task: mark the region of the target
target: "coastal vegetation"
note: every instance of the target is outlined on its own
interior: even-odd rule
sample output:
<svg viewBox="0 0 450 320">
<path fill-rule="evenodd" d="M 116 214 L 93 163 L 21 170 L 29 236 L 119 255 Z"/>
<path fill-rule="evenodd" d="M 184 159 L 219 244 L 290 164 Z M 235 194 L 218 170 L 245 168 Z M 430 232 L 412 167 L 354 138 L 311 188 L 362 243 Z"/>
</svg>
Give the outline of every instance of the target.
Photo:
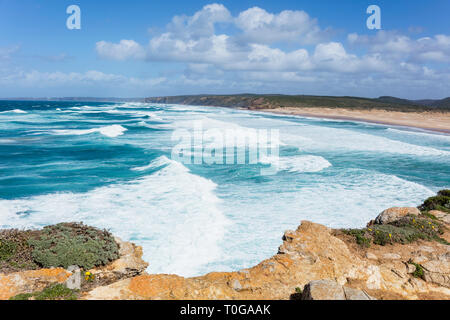
<svg viewBox="0 0 450 320">
<path fill-rule="evenodd" d="M 248 94 L 240 94 L 236 95 L 198 95 L 155 97 L 146 98 L 144 101 L 150 103 L 162 103 L 213 106 L 236 108 L 261 109 L 288 108 L 304 108 L 308 107 L 325 108 L 343 108 L 357 110 L 365 110 L 376 109 L 390 111 L 412 112 L 429 111 L 437 111 L 446 112 L 450 111 L 450 98 L 439 100 L 409 100 L 392 97 L 369 98 L 345 96 L 341 97 L 331 96 L 293 95 L 269 94 L 264 95 Z"/>
<path fill-rule="evenodd" d="M 429 211 L 438 210 L 450 213 L 450 190 L 440 190 L 436 196 L 426 199 L 423 204 L 418 207 L 421 211 L 419 216 L 409 214 L 405 216 L 385 224 L 380 223 L 370 224 L 365 228 L 357 229 L 343 229 L 342 231 L 346 234 L 354 237 L 357 244 L 367 248 L 371 246 L 371 244 L 384 245 L 396 243 L 407 244 L 418 240 L 435 241 L 448 245 L 450 243 L 440 236 L 444 233 L 446 227 Z"/>
<path fill-rule="evenodd" d="M 423 204 L 419 207 L 419 209 L 425 212 L 433 210 L 445 211 L 444 212 L 450 213 L 450 190 L 442 190 L 438 192 L 437 196 L 431 197 L 425 200 Z"/>
<path fill-rule="evenodd" d="M 449 214 L 435 208 L 447 208 L 449 191 L 444 189 L 435 196 L 427 199 L 419 206 L 423 211 L 413 207 L 391 207 L 382 212 L 363 229 L 332 229 L 305 220 L 295 231 L 287 231 L 276 255 L 249 269 L 190 278 L 184 278 L 177 275 L 153 274 L 144 273 L 149 264 L 142 260 L 142 248 L 113 237 L 107 230 L 101 230 L 78 223 L 63 223 L 46 227 L 41 230 L 0 230 L 0 299 L 18 300 L 135 299 L 252 299 L 259 298 L 306 300 L 310 299 L 355 300 L 390 299 L 426 299 L 447 298 L 450 286 L 448 264 Z M 64 269 L 71 264 L 85 269 L 79 275 L 83 278 L 80 286 L 74 285 L 74 272 Z M 330 279 L 349 279 L 344 285 Z M 268 285 L 261 289 L 262 281 Z M 117 250 L 120 246 L 120 256 Z"/>
<path fill-rule="evenodd" d="M 107 230 L 102 230 L 79 223 L 61 223 L 59 224 L 45 227 L 41 230 L 29 230 L 25 231 L 15 230 L 6 230 L 0 231 L 0 272 L 4 271 L 31 270 L 39 268 L 61 267 L 66 268 L 72 265 L 75 265 L 87 270 L 94 267 L 105 265 L 119 257 L 118 246 L 113 237 Z"/>
<path fill-rule="evenodd" d="M 79 294 L 79 290 L 73 289 L 68 288 L 62 284 L 52 284 L 45 288 L 41 291 L 31 293 L 27 293 L 19 294 L 10 298 L 9 300 L 77 300 Z"/>
<path fill-rule="evenodd" d="M 419 217 L 409 215 L 397 221 L 387 224 L 379 225 L 375 225 L 360 229 L 343 229 L 342 231 L 347 234 L 354 236 L 357 243 L 364 247 L 370 247 L 372 243 L 379 245 L 384 245 L 396 243 L 407 244 L 419 240 L 435 241 L 446 244 L 450 244 L 439 236 L 444 233 L 444 226 L 435 220 L 425 216 Z"/>
</svg>

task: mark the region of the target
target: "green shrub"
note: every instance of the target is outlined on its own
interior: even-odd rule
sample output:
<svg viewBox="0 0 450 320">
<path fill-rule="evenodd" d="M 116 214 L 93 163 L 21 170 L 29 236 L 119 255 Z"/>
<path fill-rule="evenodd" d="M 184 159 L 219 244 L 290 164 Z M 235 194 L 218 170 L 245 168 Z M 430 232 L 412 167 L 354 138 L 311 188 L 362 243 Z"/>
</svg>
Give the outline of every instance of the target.
<svg viewBox="0 0 450 320">
<path fill-rule="evenodd" d="M 10 230 L 0 230 L 0 272 L 13 272 L 25 269 L 32 270 L 38 267 L 33 261 L 31 254 L 32 249 L 27 242 L 34 231 L 21 231 L 14 229 Z"/>
<path fill-rule="evenodd" d="M 395 242 L 405 244 L 410 243 L 419 239 L 427 239 L 427 237 L 420 232 L 414 229 L 407 227 L 398 227 L 394 225 L 388 225 L 378 225 L 373 227 L 374 232 L 373 236 L 373 240 L 375 244 L 384 245 Z"/>
<path fill-rule="evenodd" d="M 422 214 L 422 215 L 426 217 L 434 220 L 438 220 L 438 218 L 432 214 L 426 211 L 424 211 L 420 213 Z"/>
<path fill-rule="evenodd" d="M 450 213 L 450 190 L 442 190 L 438 192 L 437 196 L 434 196 L 427 199 L 424 202 L 419 208 L 422 211 L 438 210 Z"/>
<path fill-rule="evenodd" d="M 367 234 L 367 229 L 344 229 L 343 232 L 347 234 L 355 237 L 357 244 L 358 244 L 364 247 L 370 247 L 372 239 Z"/>
<path fill-rule="evenodd" d="M 450 197 L 450 189 L 444 189 L 440 191 L 439 190 L 438 195 L 443 196 Z"/>
<path fill-rule="evenodd" d="M 416 269 L 415 270 L 413 273 L 413 276 L 417 278 L 421 278 L 421 279 L 425 280 L 424 271 L 424 269 L 422 265 L 415 263 L 410 259 L 408 262 L 408 264 L 410 264 L 414 265 Z"/>
<path fill-rule="evenodd" d="M 105 230 L 102 231 L 92 227 L 86 226 L 81 223 L 63 223 L 46 227 L 40 232 L 39 237 L 28 241 L 33 248 L 32 255 L 33 259 L 40 265 L 44 267 L 62 267 L 66 268 L 71 265 L 76 265 L 85 269 L 90 269 L 96 266 L 104 265 L 118 258 L 118 246 L 111 234 Z"/>
<path fill-rule="evenodd" d="M 444 244 L 450 244 L 444 239 L 440 238 L 440 235 L 444 233 L 444 226 L 436 220 L 431 219 L 425 216 L 423 217 L 418 217 L 409 215 L 391 223 L 383 225 L 373 225 L 367 228 L 361 229 L 344 229 L 343 232 L 349 235 L 354 236 L 357 243 L 364 247 L 369 247 L 373 241 L 373 243 L 379 245 L 383 245 L 395 243 L 407 244 L 416 241 L 420 239 L 430 241 L 437 241 Z"/>
<path fill-rule="evenodd" d="M 0 261 L 7 261 L 16 253 L 17 245 L 15 242 L 8 240 L 0 240 Z"/>
<path fill-rule="evenodd" d="M 61 284 L 55 284 L 46 288 L 42 291 L 34 295 L 36 300 L 76 300 L 77 298 L 77 290 L 73 290 L 68 288 Z"/>
</svg>

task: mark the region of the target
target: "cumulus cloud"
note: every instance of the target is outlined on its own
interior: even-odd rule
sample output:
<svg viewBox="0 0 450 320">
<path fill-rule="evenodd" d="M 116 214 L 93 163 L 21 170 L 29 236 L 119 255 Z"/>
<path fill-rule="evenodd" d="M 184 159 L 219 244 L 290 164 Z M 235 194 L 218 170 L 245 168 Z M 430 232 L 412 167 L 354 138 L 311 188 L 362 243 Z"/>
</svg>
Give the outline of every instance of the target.
<svg viewBox="0 0 450 320">
<path fill-rule="evenodd" d="M 336 42 L 316 42 L 323 38 L 324 32 L 320 28 L 316 19 L 311 18 L 306 12 L 286 10 L 277 14 L 271 13 L 258 7 L 254 7 L 241 12 L 233 18 L 227 8 L 220 4 L 211 4 L 204 7 L 191 16 L 175 16 L 163 32 L 152 37 L 147 45 L 141 45 L 132 40 L 122 40 L 118 43 L 113 43 L 102 41 L 97 43 L 97 52 L 100 57 L 116 60 L 135 59 L 154 61 L 174 61 L 200 65 L 209 65 L 224 71 L 281 72 L 291 72 L 319 70 L 338 72 L 356 72 L 389 70 L 387 63 L 383 62 L 380 55 L 373 53 L 360 57 L 347 52 L 342 43 Z M 311 54 L 305 47 L 287 51 L 272 45 L 278 42 L 293 42 L 300 46 L 302 43 L 317 44 Z M 216 23 L 226 23 L 236 27 L 240 32 L 218 34 L 215 29 Z M 358 35 L 354 35 L 354 42 L 358 41 Z"/>
<path fill-rule="evenodd" d="M 172 18 L 164 28 L 152 30 L 147 43 L 139 43 L 130 38 L 110 42 L 102 40 L 96 43 L 96 51 L 99 58 L 117 61 L 130 61 L 175 62 L 184 64 L 180 71 L 171 73 L 170 77 L 138 78 L 94 71 L 68 73 L 31 71 L 23 72 L 16 70 L 2 73 L 2 61 L 15 55 L 15 51 L 10 48 L 0 48 L 0 84 L 50 87 L 74 85 L 99 86 L 138 88 L 143 96 L 150 94 L 148 88 L 158 87 L 156 94 L 176 94 L 200 92 L 276 92 L 289 93 L 302 91 L 306 93 L 329 94 L 394 95 L 403 89 L 416 93 L 431 92 L 447 93 L 450 89 L 450 72 L 448 64 L 450 60 L 450 36 L 444 34 L 413 38 L 412 34 L 405 35 L 398 32 L 382 30 L 371 35 L 349 34 L 346 43 L 331 39 L 331 33 L 319 25 L 319 21 L 300 10 L 288 10 L 272 13 L 256 6 L 232 15 L 224 5 L 215 3 L 205 6 L 191 15 L 179 15 Z M 10 70 L 12 64 L 4 63 Z"/>
<path fill-rule="evenodd" d="M 359 45 L 367 47 L 370 52 L 380 53 L 384 54 L 388 57 L 406 60 L 417 61 L 425 61 L 450 62 L 450 36 L 442 34 L 431 37 L 422 37 L 417 39 L 413 39 L 397 32 L 383 30 L 378 32 L 374 36 L 360 35 L 353 33 L 349 34 L 347 38 L 350 44 L 355 45 Z"/>
<path fill-rule="evenodd" d="M 285 42 L 309 44 L 317 43 L 326 36 L 326 32 L 321 30 L 317 23 L 317 19 L 312 19 L 305 11 L 295 11 L 287 10 L 283 11 L 278 14 L 272 14 L 261 8 L 257 7 L 253 7 L 240 13 L 235 20 L 235 25 L 243 31 L 243 38 L 251 42 L 258 43 L 265 43 L 269 44 L 279 42 Z"/>
<path fill-rule="evenodd" d="M 104 41 L 96 42 L 96 50 L 98 55 L 103 58 L 115 60 L 138 59 L 145 59 L 145 49 L 139 44 L 133 40 L 122 40 L 117 44 Z"/>
<path fill-rule="evenodd" d="M 250 69 L 264 66 L 273 69 L 276 64 L 282 68 L 290 64 L 297 68 L 310 68 L 310 62 L 306 61 L 308 53 L 304 48 L 288 53 L 283 52 L 279 49 L 268 47 L 273 42 L 316 43 L 324 34 L 319 27 L 316 19 L 311 19 L 306 12 L 285 10 L 277 14 L 270 13 L 263 9 L 256 7 L 251 8 L 242 12 L 236 17 L 232 17 L 227 8 L 220 4 L 211 4 L 204 7 L 191 16 L 175 16 L 169 24 L 164 32 L 151 38 L 147 46 L 142 46 L 132 40 L 122 40 L 118 43 L 101 41 L 97 43 L 96 48 L 99 57 L 115 60 L 136 59 L 159 61 L 177 61 L 191 63 L 206 63 L 222 65 L 226 68 L 234 69 L 241 65 L 243 69 Z M 236 27 L 241 31 L 236 34 L 216 34 L 215 27 L 219 23 L 224 23 Z"/>
<path fill-rule="evenodd" d="M 40 87 L 55 87 L 65 85 L 100 85 L 118 85 L 125 86 L 129 85 L 147 87 L 158 85 L 168 80 L 164 77 L 141 79 L 133 77 L 128 77 L 121 75 L 106 73 L 95 70 L 90 70 L 83 73 L 77 72 L 71 72 L 67 73 L 58 71 L 54 72 L 42 72 L 35 70 L 26 72 L 24 71 L 17 72 L 14 74 L 0 74 L 0 84 L 5 85 Z"/>
<path fill-rule="evenodd" d="M 188 39 L 196 39 L 213 35 L 215 31 L 215 24 L 220 23 L 229 22 L 231 19 L 231 15 L 227 8 L 221 4 L 215 4 L 217 3 L 203 6 L 202 10 L 198 11 L 192 16 L 175 16 L 167 28 L 169 32 L 177 35 L 178 37 Z"/>
</svg>

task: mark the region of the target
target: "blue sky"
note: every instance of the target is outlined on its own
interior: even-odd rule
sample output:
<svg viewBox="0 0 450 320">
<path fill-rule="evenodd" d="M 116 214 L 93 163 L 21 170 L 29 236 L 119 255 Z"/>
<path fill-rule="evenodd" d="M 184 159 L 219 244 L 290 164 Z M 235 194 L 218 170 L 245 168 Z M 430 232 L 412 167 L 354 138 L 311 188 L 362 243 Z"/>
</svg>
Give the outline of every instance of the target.
<svg viewBox="0 0 450 320">
<path fill-rule="evenodd" d="M 442 98 L 450 95 L 450 2 L 446 0 L 426 1 L 327 1 L 169 1 L 130 1 L 0 0 L 0 97 L 93 96 L 142 97 L 146 96 L 213 93 L 271 93 L 368 96 L 392 95 L 407 98 Z M 369 30 L 366 25 L 366 8 L 373 3 L 381 8 L 381 30 Z M 68 30 L 66 8 L 73 3 L 81 8 L 81 30 Z"/>
</svg>

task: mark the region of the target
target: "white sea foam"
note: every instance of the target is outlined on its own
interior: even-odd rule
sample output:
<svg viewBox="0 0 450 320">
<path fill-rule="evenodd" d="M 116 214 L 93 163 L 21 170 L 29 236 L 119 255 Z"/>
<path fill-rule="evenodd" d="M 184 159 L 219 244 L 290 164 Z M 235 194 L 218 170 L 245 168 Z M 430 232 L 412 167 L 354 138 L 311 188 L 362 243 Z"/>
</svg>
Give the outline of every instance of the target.
<svg viewBox="0 0 450 320">
<path fill-rule="evenodd" d="M 319 156 L 307 155 L 301 156 L 274 157 L 268 157 L 261 159 L 261 163 L 271 164 L 272 165 L 279 170 L 291 172 L 305 173 L 310 172 L 319 172 L 326 168 L 331 167 L 331 163 L 324 158 Z"/>
<path fill-rule="evenodd" d="M 0 112 L 1 113 L 13 113 L 22 114 L 26 114 L 27 112 L 23 110 L 19 109 L 13 109 L 15 110 L 11 110 Z"/>
<path fill-rule="evenodd" d="M 220 201 L 214 193 L 216 186 L 212 181 L 193 174 L 181 164 L 163 157 L 154 160 L 153 166 L 165 166 L 159 171 L 132 182 L 101 187 L 86 193 L 60 193 L 33 197 L 28 199 L 8 200 L 0 200 L 0 227 L 31 228 L 66 221 L 82 221 L 88 224 L 103 228 L 109 228 L 116 235 L 144 246 L 144 259 L 151 263 L 148 271 L 152 273 L 175 273 L 186 276 L 201 274 L 201 267 L 219 259 L 222 254 L 219 244 L 229 223 L 219 208 Z M 28 216 L 17 215 L 21 212 L 29 212 Z"/>
<path fill-rule="evenodd" d="M 373 159 L 381 155 L 392 158 L 392 164 L 387 163 L 382 172 L 398 172 L 403 177 L 408 175 L 408 169 L 395 170 L 398 154 L 406 154 L 413 167 L 416 160 L 423 161 L 448 160 L 448 152 L 440 149 L 443 144 L 441 140 L 435 147 L 431 137 L 429 146 L 414 145 L 415 140 L 425 145 L 420 139 L 412 138 L 407 143 L 382 136 L 371 134 L 372 130 L 360 129 L 356 131 L 304 123 L 271 118 L 267 120 L 260 115 L 254 118 L 230 115 L 229 109 L 214 109 L 208 117 L 201 116 L 196 107 L 187 107 L 185 112 L 170 112 L 184 108 L 167 108 L 169 112 L 150 111 L 172 123 L 152 125 L 151 118 L 141 118 L 135 104 L 124 106 L 130 110 L 114 110 L 118 105 L 105 108 L 71 110 L 72 114 L 54 113 L 49 112 L 44 114 L 50 124 L 57 116 L 65 119 L 90 122 L 84 113 L 94 112 L 127 113 L 130 124 L 169 129 L 185 128 L 193 129 L 193 120 L 204 120 L 203 129 L 236 129 L 248 127 L 280 129 L 280 137 L 287 145 L 297 147 L 304 155 L 280 157 L 283 174 L 262 180 L 245 179 L 246 170 L 230 174 L 223 185 L 217 188 L 214 182 L 194 174 L 181 164 L 162 157 L 146 165 L 134 168 L 127 174 L 140 174 L 142 178 L 97 188 L 85 193 L 57 193 L 16 200 L 0 200 L 0 227 L 37 227 L 63 221 L 83 221 L 88 224 L 109 229 L 115 234 L 144 246 L 144 259 L 150 262 L 149 272 L 176 273 L 189 276 L 216 270 L 235 270 L 250 266 L 276 253 L 283 230 L 296 228 L 301 220 L 308 220 L 334 227 L 362 227 L 382 210 L 390 206 L 415 206 L 438 190 L 396 176 L 355 168 L 358 164 L 348 159 L 348 152 L 354 152 L 357 157 Z M 130 135 L 126 142 L 142 149 L 156 149 L 170 153 L 172 144 L 169 132 L 155 132 L 143 130 L 141 135 Z M 228 171 L 211 167 L 200 169 L 218 181 L 224 181 L 221 175 Z M 88 126 L 100 126 L 123 123 L 105 115 L 102 124 Z M 58 127 L 38 125 L 47 133 L 56 128 L 68 129 L 58 122 Z M 99 128 L 75 131 L 79 134 L 100 133 Z M 429 181 L 430 187 L 442 181 L 431 176 Z M 323 170 L 323 174 L 296 174 L 303 172 L 317 172 Z M 315 155 L 328 155 L 338 163 Z M 45 170 L 51 170 L 52 164 L 47 163 Z M 62 134 L 75 134 L 70 129 Z M 375 130 L 380 134 L 388 134 L 383 130 Z M 88 177 L 79 184 L 86 185 Z M 220 193 L 223 202 L 215 195 Z M 68 167 L 73 160 L 67 159 Z M 433 167 L 429 172 L 438 172 Z M 425 154 L 431 158 L 422 159 Z M 225 112 L 221 116 L 217 110 Z M 108 175 L 102 172 L 102 178 Z"/>
<path fill-rule="evenodd" d="M 420 156 L 450 156 L 450 152 L 426 146 L 422 146 L 391 139 L 385 137 L 344 129 L 332 128 L 328 128 L 312 125 L 302 127 L 293 129 L 289 128 L 279 133 L 282 140 L 291 145 L 297 145 L 301 150 L 312 151 L 318 150 L 337 151 L 351 151 L 374 152 L 402 154 Z"/>
<path fill-rule="evenodd" d="M 178 169 L 184 171 L 188 172 L 188 169 L 186 168 L 181 164 L 175 161 L 169 160 L 167 157 L 163 156 L 156 159 L 150 163 L 151 164 L 145 166 L 132 168 L 132 170 L 137 171 L 146 171 L 146 170 L 159 168 L 167 165 L 170 164 L 173 166 L 178 166 Z"/>
<path fill-rule="evenodd" d="M 383 210 L 389 207 L 400 206 L 417 206 L 426 198 L 435 194 L 432 190 L 420 184 L 402 179 L 396 176 L 358 169 L 348 169 L 334 177 L 319 179 L 317 184 L 312 184 L 300 188 L 293 198 L 291 203 L 301 203 L 303 212 L 302 218 L 307 219 L 333 227 L 361 227 Z"/>
<path fill-rule="evenodd" d="M 406 130 L 402 130 L 391 128 L 387 128 L 387 131 L 399 134 L 411 135 L 425 137 L 433 139 L 443 140 L 448 141 L 450 142 L 450 135 L 441 134 L 439 133 L 425 132 Z"/>
<path fill-rule="evenodd" d="M 16 141 L 17 140 L 9 139 L 0 139 L 0 144 L 6 144 L 15 143 Z"/>
<path fill-rule="evenodd" d="M 73 129 L 57 130 L 53 130 L 53 134 L 54 133 L 58 135 L 83 135 L 95 133 L 99 133 L 105 136 L 113 138 L 124 134 L 124 132 L 128 130 L 120 125 L 112 125 L 110 126 L 106 126 L 98 128 L 88 129 L 83 130 L 81 129 Z"/>
</svg>

